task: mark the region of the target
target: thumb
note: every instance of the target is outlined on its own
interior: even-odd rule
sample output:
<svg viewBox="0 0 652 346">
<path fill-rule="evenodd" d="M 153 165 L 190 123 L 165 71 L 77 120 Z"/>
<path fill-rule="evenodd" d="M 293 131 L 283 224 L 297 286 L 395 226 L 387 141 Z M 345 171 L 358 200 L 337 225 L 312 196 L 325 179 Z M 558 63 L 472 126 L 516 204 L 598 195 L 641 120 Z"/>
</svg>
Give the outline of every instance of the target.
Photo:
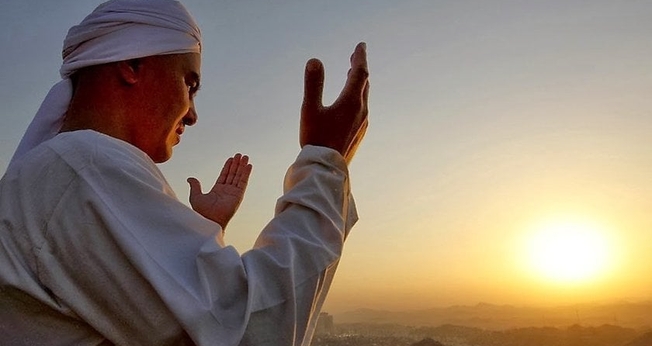
<svg viewBox="0 0 652 346">
<path fill-rule="evenodd" d="M 324 67 L 320 60 L 313 58 L 306 63 L 304 81 L 304 94 L 303 105 L 304 111 L 318 109 L 322 107 L 322 97 L 324 81 Z"/>
<path fill-rule="evenodd" d="M 197 195 L 202 193 L 201 187 L 201 183 L 196 178 L 192 177 L 191 177 L 187 179 L 187 181 L 190 187 L 190 198 L 192 198 Z"/>
</svg>

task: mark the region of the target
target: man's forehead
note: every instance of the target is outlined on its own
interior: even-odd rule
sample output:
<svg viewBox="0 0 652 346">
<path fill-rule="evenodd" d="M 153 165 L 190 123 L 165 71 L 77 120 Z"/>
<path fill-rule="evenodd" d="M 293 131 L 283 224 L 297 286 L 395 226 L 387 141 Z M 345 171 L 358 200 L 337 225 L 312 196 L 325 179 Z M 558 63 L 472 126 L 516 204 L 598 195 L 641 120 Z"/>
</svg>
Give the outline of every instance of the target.
<svg viewBox="0 0 652 346">
<path fill-rule="evenodd" d="M 180 54 L 180 58 L 184 66 L 188 71 L 188 72 L 193 74 L 197 82 L 199 82 L 201 75 L 201 55 L 198 53 L 187 53 L 183 54 Z"/>
<path fill-rule="evenodd" d="M 198 53 L 183 53 L 179 54 L 171 54 L 153 55 L 144 58 L 147 59 L 158 60 L 166 64 L 171 64 L 178 65 L 184 68 L 191 70 L 196 70 L 197 73 L 199 73 L 201 66 L 201 55 Z"/>
</svg>

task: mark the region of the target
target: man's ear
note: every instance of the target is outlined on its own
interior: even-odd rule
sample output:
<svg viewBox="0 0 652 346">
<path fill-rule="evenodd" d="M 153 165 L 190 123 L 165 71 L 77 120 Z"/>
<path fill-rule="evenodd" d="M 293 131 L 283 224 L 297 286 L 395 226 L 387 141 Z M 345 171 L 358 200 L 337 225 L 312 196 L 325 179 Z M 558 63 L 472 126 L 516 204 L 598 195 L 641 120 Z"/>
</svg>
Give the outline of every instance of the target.
<svg viewBox="0 0 652 346">
<path fill-rule="evenodd" d="M 117 62 L 117 68 L 122 82 L 128 85 L 132 85 L 138 82 L 139 78 L 139 74 L 141 66 L 141 59 L 131 59 Z"/>
</svg>

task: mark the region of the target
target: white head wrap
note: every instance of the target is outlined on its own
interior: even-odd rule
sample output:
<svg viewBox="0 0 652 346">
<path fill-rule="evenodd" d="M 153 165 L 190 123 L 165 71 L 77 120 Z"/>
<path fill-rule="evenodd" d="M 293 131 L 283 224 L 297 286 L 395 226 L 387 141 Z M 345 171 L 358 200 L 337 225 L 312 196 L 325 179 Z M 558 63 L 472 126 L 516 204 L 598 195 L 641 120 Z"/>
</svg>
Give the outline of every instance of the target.
<svg viewBox="0 0 652 346">
<path fill-rule="evenodd" d="M 30 150 L 41 143 L 54 137 L 60 130 L 73 93 L 70 77 L 75 71 L 85 67 L 101 64 L 155 55 L 190 53 L 201 53 L 201 34 L 196 22 L 182 4 L 175 0 L 111 0 L 100 5 L 78 25 L 74 26 L 69 30 L 63 46 L 63 63 L 60 70 L 62 80 L 53 86 L 44 100 L 23 137 L 11 161 L 16 161 Z"/>
</svg>

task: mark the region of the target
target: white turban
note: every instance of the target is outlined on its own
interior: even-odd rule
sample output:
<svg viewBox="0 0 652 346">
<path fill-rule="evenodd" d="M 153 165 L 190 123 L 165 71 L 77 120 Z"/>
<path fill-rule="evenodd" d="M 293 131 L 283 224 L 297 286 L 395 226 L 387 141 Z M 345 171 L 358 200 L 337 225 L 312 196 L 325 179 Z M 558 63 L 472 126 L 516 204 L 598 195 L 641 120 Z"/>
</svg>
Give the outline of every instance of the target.
<svg viewBox="0 0 652 346">
<path fill-rule="evenodd" d="M 27 152 L 41 143 L 54 137 L 60 130 L 73 93 L 70 77 L 74 72 L 84 67 L 154 55 L 189 53 L 201 53 L 201 34 L 196 22 L 182 4 L 175 0 L 111 0 L 100 5 L 78 25 L 74 26 L 69 30 L 63 46 L 63 63 L 60 70 L 62 80 L 53 86 L 47 95 L 29 126 L 12 158 L 11 163 L 15 162 Z"/>
</svg>

